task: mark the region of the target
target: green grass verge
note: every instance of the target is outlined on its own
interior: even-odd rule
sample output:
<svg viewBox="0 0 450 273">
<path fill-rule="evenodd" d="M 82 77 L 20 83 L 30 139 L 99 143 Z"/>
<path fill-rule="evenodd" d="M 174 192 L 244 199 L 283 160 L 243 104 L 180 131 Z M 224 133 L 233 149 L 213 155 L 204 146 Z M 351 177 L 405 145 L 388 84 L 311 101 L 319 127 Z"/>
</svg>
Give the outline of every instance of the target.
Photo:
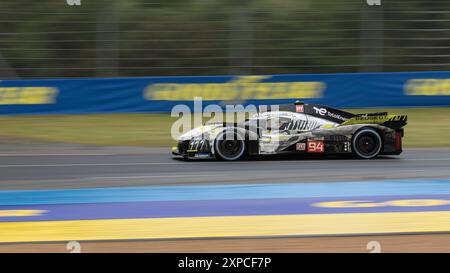
<svg viewBox="0 0 450 273">
<path fill-rule="evenodd" d="M 128 146 L 143 146 L 148 147 L 169 146 L 175 143 L 170 136 L 171 125 L 177 119 L 163 114 L 91 114 L 87 115 L 58 115 L 36 116 L 0 116 L 0 142 L 30 143 L 29 142 L 90 144 L 99 145 Z M 450 107 L 444 108 L 387 109 L 350 109 L 354 113 L 385 111 L 394 114 L 408 114 L 408 124 L 405 128 L 404 146 L 409 147 L 450 147 Z"/>
</svg>

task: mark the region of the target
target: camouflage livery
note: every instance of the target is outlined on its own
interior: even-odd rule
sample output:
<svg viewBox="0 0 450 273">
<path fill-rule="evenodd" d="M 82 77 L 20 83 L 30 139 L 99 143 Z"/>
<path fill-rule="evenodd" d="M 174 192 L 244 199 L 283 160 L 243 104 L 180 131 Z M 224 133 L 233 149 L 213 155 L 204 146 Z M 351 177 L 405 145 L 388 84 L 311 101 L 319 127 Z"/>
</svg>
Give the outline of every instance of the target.
<svg viewBox="0 0 450 273">
<path fill-rule="evenodd" d="M 251 118 L 240 123 L 232 124 L 219 123 L 206 125 L 195 129 L 181 136 L 177 147 L 172 147 L 172 155 L 187 158 L 214 158 L 231 161 L 239 159 L 247 155 L 300 154 L 351 154 L 359 158 L 367 159 L 374 158 L 380 155 L 399 155 L 402 151 L 402 138 L 404 134 L 403 128 L 408 120 L 406 116 L 383 113 L 354 114 L 320 105 L 298 102 L 292 104 L 280 105 L 277 111 L 260 111 Z"/>
</svg>

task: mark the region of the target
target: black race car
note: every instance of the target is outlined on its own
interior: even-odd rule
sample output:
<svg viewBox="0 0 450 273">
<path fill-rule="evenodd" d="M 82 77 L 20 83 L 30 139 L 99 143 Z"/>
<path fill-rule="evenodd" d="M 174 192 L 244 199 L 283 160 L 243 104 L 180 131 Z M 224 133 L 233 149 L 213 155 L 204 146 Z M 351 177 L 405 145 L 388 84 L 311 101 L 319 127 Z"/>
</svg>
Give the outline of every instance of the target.
<svg viewBox="0 0 450 273">
<path fill-rule="evenodd" d="M 351 154 L 358 158 L 365 159 L 371 159 L 381 155 L 399 155 L 402 151 L 402 138 L 404 134 L 403 128 L 407 123 L 407 116 L 401 115 L 390 115 L 384 112 L 380 113 L 355 114 L 316 104 L 309 104 L 300 102 L 279 106 L 277 111 L 260 111 L 252 117 L 242 122 L 233 124 L 219 123 L 207 124 L 183 134 L 179 139 L 177 146 L 172 148 L 172 153 L 175 157 L 190 158 L 213 158 L 230 161 L 238 160 L 247 155 L 300 154 Z"/>
</svg>

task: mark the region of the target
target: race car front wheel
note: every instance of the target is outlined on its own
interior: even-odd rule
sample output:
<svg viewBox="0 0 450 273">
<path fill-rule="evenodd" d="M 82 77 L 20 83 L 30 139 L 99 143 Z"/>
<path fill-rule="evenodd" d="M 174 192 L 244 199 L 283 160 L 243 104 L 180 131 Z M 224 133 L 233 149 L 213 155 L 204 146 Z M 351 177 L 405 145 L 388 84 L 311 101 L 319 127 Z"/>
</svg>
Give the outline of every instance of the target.
<svg viewBox="0 0 450 273">
<path fill-rule="evenodd" d="M 216 140 L 214 145 L 216 157 L 223 160 L 232 161 L 237 160 L 243 157 L 246 148 L 245 141 L 239 134 L 235 133 L 228 134 L 225 132 L 218 136 Z"/>
<path fill-rule="evenodd" d="M 382 140 L 380 134 L 375 130 L 371 128 L 364 128 L 358 131 L 357 131 L 352 140 L 352 149 L 354 154 L 358 157 L 364 159 L 369 159 L 374 158 L 380 153 L 382 146 Z"/>
</svg>

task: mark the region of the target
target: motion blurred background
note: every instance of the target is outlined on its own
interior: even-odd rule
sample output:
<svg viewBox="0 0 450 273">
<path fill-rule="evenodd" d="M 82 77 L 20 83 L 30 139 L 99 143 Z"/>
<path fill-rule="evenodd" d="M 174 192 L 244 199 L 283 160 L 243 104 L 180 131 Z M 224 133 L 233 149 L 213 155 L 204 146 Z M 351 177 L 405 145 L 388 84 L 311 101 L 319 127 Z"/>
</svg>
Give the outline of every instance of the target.
<svg viewBox="0 0 450 273">
<path fill-rule="evenodd" d="M 202 75 L 305 73 L 396 71 L 422 71 L 447 70 L 450 63 L 449 45 L 450 19 L 450 2 L 443 0 L 397 0 L 381 1 L 382 6 L 368 5 L 374 0 L 343 0 L 339 1 L 323 0 L 168 0 L 162 1 L 130 0 L 126 1 L 110 0 L 81 0 L 81 6 L 67 4 L 77 0 L 18 0 L 0 2 L 0 77 L 4 79 L 71 77 Z"/>
<path fill-rule="evenodd" d="M 0 78 L 4 80 L 118 77 L 166 76 L 243 75 L 306 74 L 315 73 L 446 71 L 450 64 L 450 2 L 443 0 L 344 0 L 340 1 L 322 0 L 182 0 L 153 1 L 137 0 L 122 1 L 114 0 L 44 0 L 38 1 L 19 0 L 0 2 Z M 0 135 L 3 141 L 13 142 L 22 141 L 66 142 L 88 144 L 146 146 L 167 146 L 173 143 L 169 135 L 171 120 L 167 115 L 118 114 L 112 120 L 110 115 L 76 115 L 52 116 L 43 118 L 23 116 L 11 118 L 0 117 L 3 126 Z M 450 146 L 450 140 L 445 136 L 450 134 L 448 108 L 433 108 L 425 109 L 402 109 L 401 113 L 410 115 L 409 135 L 405 140 L 405 146 Z M 392 104 L 386 102 L 385 107 L 397 107 L 399 103 L 393 99 Z M 441 128 L 437 134 L 426 133 L 435 128 Z M 399 109 L 380 109 L 397 113 Z M 71 111 L 62 105 L 59 110 Z M 430 141 L 420 141 L 425 135 Z M 14 97 L 5 93 L 2 98 Z M 362 94 L 368 90 L 358 90 L 358 94 Z M 445 82 L 439 85 L 445 89 Z M 358 89 L 357 83 L 351 87 Z M 125 128 L 118 132 L 117 127 Z"/>
<path fill-rule="evenodd" d="M 190 252 L 259 251 L 367 251 L 368 240 L 380 241 L 384 251 L 450 251 L 450 157 L 450 75 L 450 2 L 446 0 L 259 0 L 15 0 L 0 2 L 0 252 L 67 251 L 64 241 L 83 240 L 82 250 L 103 252 L 140 251 L 186 251 Z M 315 99 L 335 103 L 337 98 L 346 106 L 354 98 L 360 107 L 384 106 L 376 109 L 350 109 L 355 113 L 386 111 L 409 116 L 404 139 L 405 153 L 398 157 L 371 161 L 343 160 L 246 161 L 235 164 L 214 162 L 176 162 L 170 158 L 171 126 L 175 119 L 168 114 L 171 104 L 146 97 L 146 90 L 156 83 L 195 83 L 206 93 L 205 83 L 219 83 L 215 95 L 228 91 L 230 81 L 235 91 L 243 87 L 241 75 L 265 75 L 254 82 L 269 85 L 269 92 L 254 92 L 261 101 L 280 90 L 269 84 L 313 82 L 327 87 L 323 97 L 318 89 Z M 325 210 L 314 206 L 313 201 L 371 200 L 369 205 L 354 208 L 332 207 Z M 419 94 L 407 93 L 408 80 L 419 80 Z M 265 236 L 270 238 L 221 240 L 223 233 L 232 236 Z M 282 218 L 263 218 L 280 208 Z M 277 238 L 281 236 L 314 235 L 310 238 Z M 214 222 L 223 211 L 229 211 L 222 222 Z M 368 74 L 355 72 L 407 72 L 392 74 Z M 254 216 L 240 208 L 252 205 Z M 311 224 L 308 235 L 302 230 L 304 223 Z M 234 76 L 230 77 L 172 77 L 164 76 Z M 171 217 L 166 224 L 161 226 L 160 217 Z M 209 232 L 207 224 L 213 223 L 217 232 Z M 340 236 L 374 234 L 380 237 Z M 252 222 L 259 214 L 265 222 Z M 110 219 L 123 219 L 117 227 Z M 396 236 L 392 233 L 414 233 L 407 236 Z M 210 236 L 208 243 L 197 238 Z M 245 200 L 253 198 L 256 203 L 247 204 Z M 161 201 L 175 202 L 172 207 Z M 198 223 L 199 216 L 209 219 Z M 329 73 L 357 73 L 347 75 Z"/>
</svg>

